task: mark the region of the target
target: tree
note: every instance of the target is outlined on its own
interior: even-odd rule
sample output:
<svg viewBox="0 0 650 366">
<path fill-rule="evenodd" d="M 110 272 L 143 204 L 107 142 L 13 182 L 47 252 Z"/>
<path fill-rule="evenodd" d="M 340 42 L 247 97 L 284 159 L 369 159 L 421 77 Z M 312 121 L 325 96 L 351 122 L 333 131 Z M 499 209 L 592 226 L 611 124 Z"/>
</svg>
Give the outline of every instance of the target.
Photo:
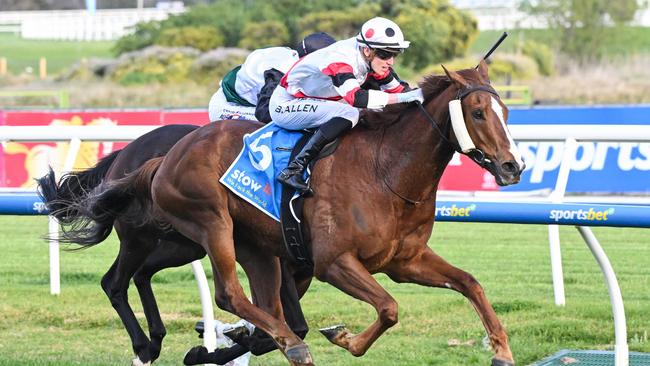
<svg viewBox="0 0 650 366">
<path fill-rule="evenodd" d="M 257 23 L 251 22 L 244 27 L 243 36 L 239 43 L 239 47 L 251 50 L 259 48 L 281 45 L 286 44 L 289 40 L 289 34 L 287 28 L 283 23 L 276 21 L 264 21 Z"/>
<path fill-rule="evenodd" d="M 626 23 L 632 20 L 640 4 L 637 0 L 556 0 L 534 1 L 529 0 L 522 2 L 521 8 L 531 14 L 545 16 L 549 27 L 560 34 L 559 45 L 560 50 L 569 55 L 575 57 L 578 61 L 585 62 L 600 58 L 603 51 L 603 45 L 611 30 L 613 25 Z"/>
<path fill-rule="evenodd" d="M 205 52 L 223 45 L 224 40 L 214 27 L 202 26 L 195 27 L 191 26 L 183 26 L 185 27 L 168 28 L 162 31 L 156 42 L 159 45 L 171 47 L 192 47 Z"/>
<path fill-rule="evenodd" d="M 378 4 L 366 4 L 356 7 L 337 11 L 331 10 L 327 11 L 313 12 L 301 18 L 298 23 L 298 27 L 300 30 L 299 40 L 312 33 L 321 31 L 329 34 L 336 39 L 343 39 L 351 37 L 358 33 L 364 22 L 370 18 L 380 14 L 380 10 Z"/>
<path fill-rule="evenodd" d="M 198 5 L 181 14 L 153 24 L 137 25 L 135 34 L 121 38 L 116 45 L 118 53 L 148 46 L 160 42 L 161 33 L 165 33 L 165 43 L 188 44 L 172 34 L 180 29 L 191 27 L 212 27 L 222 36 L 224 45 L 230 47 L 239 46 L 251 49 L 268 46 L 293 46 L 306 35 L 315 32 L 324 31 L 339 39 L 355 36 L 365 21 L 378 15 L 395 20 L 403 30 L 406 38 L 412 42 L 412 47 L 403 56 L 403 65 L 417 69 L 458 56 L 463 56 L 477 31 L 476 21 L 468 14 L 450 5 L 449 0 L 405 0 L 401 1 L 383 0 L 280 0 L 270 2 L 266 0 L 220 0 L 208 5 Z"/>
<path fill-rule="evenodd" d="M 412 41 L 412 45 L 404 55 L 404 63 L 416 69 L 421 69 L 429 65 L 465 55 L 470 43 L 478 33 L 476 20 L 470 15 L 450 5 L 447 0 L 410 0 L 399 2 L 384 1 L 384 11 L 396 14 L 396 21 L 402 29 L 406 38 Z"/>
</svg>

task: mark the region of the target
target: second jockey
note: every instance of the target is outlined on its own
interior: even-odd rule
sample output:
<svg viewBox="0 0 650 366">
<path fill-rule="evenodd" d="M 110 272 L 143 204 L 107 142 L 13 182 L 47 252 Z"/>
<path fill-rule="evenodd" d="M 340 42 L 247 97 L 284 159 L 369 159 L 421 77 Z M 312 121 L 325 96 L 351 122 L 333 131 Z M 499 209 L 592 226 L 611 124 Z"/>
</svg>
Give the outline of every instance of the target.
<svg viewBox="0 0 650 366">
<path fill-rule="evenodd" d="M 275 70 L 278 79 L 300 58 L 314 51 L 334 43 L 335 39 L 323 32 L 311 34 L 299 42 L 295 50 L 285 47 L 272 47 L 259 49 L 250 53 L 243 64 L 235 68 L 226 74 L 220 83 L 220 88 L 211 98 L 208 109 L 210 121 L 212 122 L 220 120 L 233 119 L 260 120 L 256 116 L 256 107 L 258 103 L 258 95 L 266 83 L 265 73 L 270 70 Z"/>
</svg>

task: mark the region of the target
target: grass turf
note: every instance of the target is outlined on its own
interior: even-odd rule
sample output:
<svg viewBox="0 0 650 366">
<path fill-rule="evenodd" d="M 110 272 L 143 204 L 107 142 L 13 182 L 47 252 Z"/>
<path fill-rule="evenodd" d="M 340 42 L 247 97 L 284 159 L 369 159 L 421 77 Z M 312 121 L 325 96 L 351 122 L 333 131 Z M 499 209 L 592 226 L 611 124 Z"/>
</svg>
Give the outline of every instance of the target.
<svg viewBox="0 0 650 366">
<path fill-rule="evenodd" d="M 482 283 L 502 322 L 509 332 L 512 350 L 519 365 L 529 364 L 562 349 L 611 349 L 614 338 L 613 324 L 607 290 L 597 265 L 576 230 L 570 227 L 561 228 L 567 304 L 564 308 L 554 306 L 545 226 L 528 225 L 437 223 L 430 244 L 450 262 L 470 272 Z M 119 319 L 99 286 L 100 278 L 113 261 L 118 249 L 115 235 L 99 246 L 78 252 L 61 252 L 62 291 L 60 296 L 50 296 L 48 281 L 48 245 L 39 238 L 46 233 L 47 222 L 44 217 L 4 217 L 0 222 L 0 365 L 102 365 L 127 364 L 132 357 L 129 339 Z M 400 303 L 400 322 L 377 341 L 365 356 L 356 358 L 328 342 L 318 333 L 317 328 L 343 323 L 357 333 L 375 320 L 375 310 L 328 285 L 315 281 L 302 302 L 311 330 L 306 339 L 318 365 L 487 365 L 492 355 L 481 346 L 485 333 L 479 319 L 465 298 L 448 290 L 393 283 L 385 275 L 377 275 L 378 280 Z M 596 228 L 594 232 L 609 255 L 619 280 L 625 303 L 631 351 L 650 352 L 648 311 L 650 279 L 650 230 L 637 229 Z M 187 348 L 201 343 L 192 330 L 201 313 L 197 287 L 189 266 L 164 271 L 154 277 L 154 288 L 168 332 L 158 365 L 179 365 Z M 276 352 L 251 359 L 251 365 L 286 365 L 284 359 Z M 132 305 L 141 323 L 145 323 L 137 295 L 132 286 L 129 292 Z M 217 310 L 217 318 L 229 322 L 237 320 L 231 315 Z M 468 344 L 454 347 L 447 345 L 452 338 Z"/>
<path fill-rule="evenodd" d="M 30 66 L 33 73 L 38 75 L 39 69 L 39 59 L 44 56 L 47 61 L 47 67 L 48 75 L 53 75 L 74 64 L 83 58 L 97 57 L 104 58 L 110 58 L 114 57 L 110 50 L 115 42 L 109 41 L 66 41 L 36 40 L 22 39 L 18 35 L 8 34 L 0 34 L 0 57 L 6 57 L 8 70 L 13 74 L 19 74 L 24 72 Z"/>
<path fill-rule="evenodd" d="M 646 41 L 650 38 L 650 27 L 637 27 L 629 26 L 611 28 L 602 43 L 603 51 L 603 56 L 610 58 L 622 57 L 641 53 L 642 54 L 650 53 L 650 42 Z M 553 47 L 557 46 L 559 37 L 556 31 L 541 29 L 508 29 L 509 38 L 498 48 L 503 52 L 514 52 L 520 42 L 527 40 L 532 40 Z M 473 54 L 485 54 L 490 48 L 503 32 L 503 30 L 481 31 L 469 48 L 469 52 Z"/>
</svg>

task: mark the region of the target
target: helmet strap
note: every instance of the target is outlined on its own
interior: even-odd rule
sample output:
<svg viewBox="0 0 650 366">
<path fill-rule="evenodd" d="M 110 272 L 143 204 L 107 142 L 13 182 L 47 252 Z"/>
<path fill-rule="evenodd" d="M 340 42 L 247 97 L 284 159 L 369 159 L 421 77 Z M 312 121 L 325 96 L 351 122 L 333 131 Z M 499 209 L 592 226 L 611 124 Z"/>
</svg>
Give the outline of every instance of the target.
<svg viewBox="0 0 650 366">
<path fill-rule="evenodd" d="M 363 29 L 361 29 L 359 33 L 365 45 L 370 51 L 374 51 L 375 50 L 369 43 L 365 38 L 363 34 Z M 374 72 L 374 70 L 372 68 L 371 62 L 373 58 L 371 54 L 371 58 L 368 60 L 366 60 L 368 68 L 372 71 Z M 364 58 L 365 60 L 365 56 L 364 54 Z"/>
<path fill-rule="evenodd" d="M 363 34 L 363 29 L 361 29 L 359 34 L 360 34 L 361 37 L 366 46 L 371 50 L 375 50 L 374 49 L 370 44 L 365 38 Z"/>
</svg>

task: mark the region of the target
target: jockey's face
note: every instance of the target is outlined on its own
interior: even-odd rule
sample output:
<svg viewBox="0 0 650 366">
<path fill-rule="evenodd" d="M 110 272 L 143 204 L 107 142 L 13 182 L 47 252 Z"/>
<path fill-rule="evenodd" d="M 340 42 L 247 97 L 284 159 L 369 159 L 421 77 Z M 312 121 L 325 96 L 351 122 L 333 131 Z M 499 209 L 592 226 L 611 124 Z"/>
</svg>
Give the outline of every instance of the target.
<svg viewBox="0 0 650 366">
<path fill-rule="evenodd" d="M 395 58 L 396 54 L 382 50 L 373 50 L 363 47 L 363 53 L 365 57 L 369 62 L 371 69 L 376 73 L 380 75 L 384 75 L 387 73 L 394 63 Z"/>
</svg>

